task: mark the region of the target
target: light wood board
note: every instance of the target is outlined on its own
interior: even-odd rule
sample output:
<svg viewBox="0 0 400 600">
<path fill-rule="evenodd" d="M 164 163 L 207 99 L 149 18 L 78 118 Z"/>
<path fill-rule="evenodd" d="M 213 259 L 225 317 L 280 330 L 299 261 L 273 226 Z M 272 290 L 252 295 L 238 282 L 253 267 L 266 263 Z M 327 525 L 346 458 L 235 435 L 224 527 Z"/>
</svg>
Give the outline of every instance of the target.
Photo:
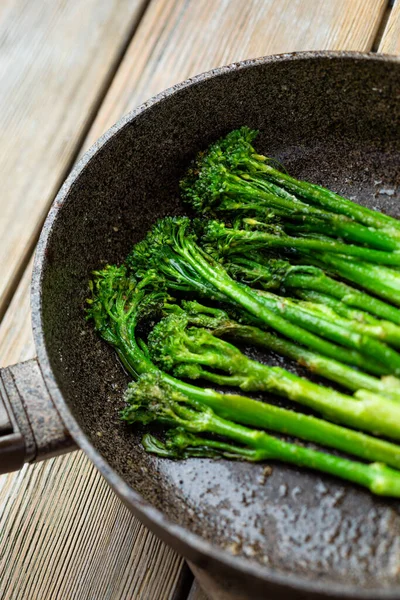
<svg viewBox="0 0 400 600">
<path fill-rule="evenodd" d="M 1 134 L 0 155 L 1 206 L 0 215 L 0 312 L 33 245 L 49 205 L 66 174 L 107 86 L 140 14 L 145 0 L 70 1 L 60 0 L 2 0 L 0 4 L 0 127 Z"/>
<path fill-rule="evenodd" d="M 33 262 L 32 258 L 26 269 L 9 307 L 0 325 L 0 367 L 4 367 L 13 364 L 27 360 L 35 356 L 35 348 L 34 344 L 31 324 L 30 301 L 30 286 Z"/>
<path fill-rule="evenodd" d="M 0 477 L 0 570 L 7 566 L 7 595 L 0 596 L 12 600 L 22 596 L 45 600 L 61 597 L 58 592 L 68 589 L 70 598 L 167 598 L 174 588 L 181 565 L 172 552 L 161 546 L 127 513 L 80 452 L 33 467 L 26 467 L 18 474 Z M 124 113 L 155 93 L 189 76 L 221 64 L 270 53 L 308 49 L 339 48 L 367 50 L 372 46 L 386 2 L 358 0 L 323 2 L 316 0 L 254 0 L 244 3 L 240 0 L 153 0 L 144 16 L 82 148 L 86 149 L 98 136 Z M 29 322 L 29 273 L 27 269 L 0 329 L 0 359 L 3 365 L 32 356 L 34 351 Z M 200 590 L 194 588 L 191 600 L 203 600 Z M 29 232 L 34 224 L 26 216 L 22 221 Z M 160 595 L 161 582 L 169 584 L 166 596 Z M 132 572 L 139 569 L 139 573 L 134 582 Z M 0 22 L 5 10 L 1 3 Z M 21 207 L 17 215 L 25 215 Z M 52 183 L 52 193 L 58 184 Z"/>
<path fill-rule="evenodd" d="M 0 478 L 0 596 L 2 600 L 35 599 L 102 600 L 127 599 L 173 599 L 182 564 L 182 560 L 142 526 L 121 503 L 86 457 L 79 451 L 58 459 L 53 459 L 33 467 L 26 467 L 18 474 Z"/>
</svg>

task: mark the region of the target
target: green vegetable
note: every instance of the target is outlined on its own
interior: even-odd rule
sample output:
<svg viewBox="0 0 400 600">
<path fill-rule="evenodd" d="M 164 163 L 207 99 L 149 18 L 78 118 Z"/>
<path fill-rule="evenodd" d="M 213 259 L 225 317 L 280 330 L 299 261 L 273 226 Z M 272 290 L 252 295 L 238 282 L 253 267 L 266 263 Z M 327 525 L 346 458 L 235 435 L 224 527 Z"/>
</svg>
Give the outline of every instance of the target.
<svg viewBox="0 0 400 600">
<path fill-rule="evenodd" d="M 251 256 L 255 258 L 250 259 L 245 255 L 233 255 L 224 260 L 225 267 L 232 275 L 250 285 L 254 283 L 266 289 L 280 289 L 286 291 L 310 290 L 314 292 L 319 292 L 334 297 L 350 307 L 361 309 L 381 318 L 400 325 L 400 310 L 380 300 L 331 277 L 325 274 L 321 268 L 308 264 L 301 265 L 293 264 L 286 260 L 270 258 L 264 255 L 252 252 Z M 362 286 L 363 277 L 361 276 L 358 283 Z"/>
<path fill-rule="evenodd" d="M 287 319 L 321 335 L 338 342 L 346 346 L 359 348 L 359 344 L 354 345 L 346 339 L 348 332 L 357 333 L 375 338 L 395 347 L 400 347 L 400 327 L 396 324 L 386 320 L 382 321 L 363 311 L 358 311 L 333 297 L 311 290 L 301 288 L 301 279 L 305 277 L 307 282 L 308 276 L 301 275 L 292 277 L 289 273 L 287 279 L 290 283 L 292 279 L 296 282 L 296 277 L 300 280 L 298 288 L 290 286 L 290 291 L 300 298 L 307 300 L 307 302 L 299 302 L 292 298 L 284 298 L 266 291 L 258 291 L 261 295 L 267 299 L 270 307 L 275 312 L 284 313 Z M 238 257 L 235 263 L 230 262 L 226 265 L 229 272 L 238 280 L 250 285 L 255 288 L 260 287 L 267 289 L 278 288 L 277 277 L 272 276 L 269 269 L 250 259 L 242 259 Z M 286 278 L 282 277 L 282 290 L 286 289 Z M 318 324 L 319 317 L 330 323 Z"/>
<path fill-rule="evenodd" d="M 396 266 L 400 266 L 400 251 L 387 252 L 344 243 L 328 237 L 314 234 L 310 235 L 305 234 L 300 237 L 293 237 L 286 234 L 283 230 L 278 231 L 276 227 L 263 230 L 248 230 L 237 226 L 229 227 L 220 221 L 213 220 L 208 222 L 204 238 L 205 243 L 216 246 L 220 254 L 241 253 L 259 249 L 267 250 L 279 248 L 303 251 L 327 252 L 357 258 L 366 262 Z M 246 223 L 251 224 L 249 218 Z M 259 225 L 258 220 L 253 223 Z"/>
<path fill-rule="evenodd" d="M 257 153 L 252 145 L 256 132 L 241 127 L 199 154 L 181 185 L 183 195 L 202 218 L 168 217 L 157 222 L 145 239 L 134 247 L 124 266 L 109 266 L 94 273 L 87 313 L 101 337 L 114 347 L 127 372 L 134 378 L 125 395 L 127 406 L 121 417 L 129 423 L 158 421 L 172 427 L 163 442 L 148 433 L 142 440 L 147 451 L 166 457 L 228 457 L 255 461 L 273 458 L 331 473 L 365 486 L 375 493 L 400 497 L 400 474 L 389 467 L 400 468 L 400 446 L 348 427 L 400 439 L 400 362 L 400 270 L 400 221 L 356 204 L 324 188 L 298 180 L 277 169 L 271 160 Z M 269 349 L 354 392 L 352 396 L 309 381 L 282 368 L 269 366 L 248 357 L 224 338 Z M 237 386 L 248 391 L 274 393 L 308 407 L 341 425 L 244 396 L 192 385 L 179 378 L 207 380 L 219 385 Z M 277 439 L 259 429 L 283 433 L 352 454 L 374 464 L 364 464 Z M 213 306 L 199 305 L 198 298 L 208 298 Z M 336 280 L 340 276 L 358 289 Z"/>
<path fill-rule="evenodd" d="M 174 427 L 178 426 L 190 433 L 205 433 L 225 437 L 235 442 L 236 453 L 241 454 L 240 445 L 246 446 L 241 456 L 246 459 L 246 447 L 260 454 L 257 458 L 279 460 L 332 474 L 367 487 L 373 494 L 400 497 L 400 473 L 380 463 L 365 464 L 317 451 L 278 439 L 259 430 L 253 430 L 220 417 L 213 412 L 211 408 L 177 391 L 171 386 L 166 385 L 162 378 L 151 374 L 142 377 L 137 383 L 129 384 L 125 397 L 128 407 L 123 411 L 122 418 L 129 424 L 140 422 L 146 425 L 155 421 Z M 220 448 L 224 453 L 227 449 L 225 443 Z M 214 443 L 214 449 L 219 448 Z M 148 449 L 153 446 L 147 444 Z"/>
<path fill-rule="evenodd" d="M 299 290 L 295 292 L 297 297 L 301 300 L 301 305 L 310 310 L 320 312 L 321 316 L 341 322 L 352 327 L 354 331 L 367 334 L 382 340 L 398 348 L 400 341 L 400 327 L 392 322 L 378 319 L 366 312 L 352 308 L 339 300 L 328 295 L 310 290 Z"/>
<path fill-rule="evenodd" d="M 188 327 L 188 320 L 185 316 L 171 315 L 159 321 L 149 336 L 148 344 L 150 356 L 164 371 L 171 371 L 177 377 L 208 380 L 219 385 L 237 386 L 246 391 L 259 391 L 276 393 L 319 412 L 329 419 L 339 422 L 349 426 L 394 438 L 400 440 L 400 405 L 387 398 L 369 392 L 367 396 L 361 397 L 360 390 L 352 397 L 321 386 L 299 377 L 279 367 L 271 367 L 250 359 L 234 346 L 226 341 L 216 338 L 206 329 L 195 327 Z"/>
<path fill-rule="evenodd" d="M 294 360 L 314 373 L 337 383 L 353 391 L 365 389 L 390 398 L 400 401 L 400 381 L 392 376 L 378 379 L 330 358 L 323 357 L 274 334 L 263 330 L 253 325 L 249 325 L 245 315 L 238 315 L 247 324 L 239 323 L 233 319 L 223 310 L 205 306 L 195 301 L 182 302 L 184 308 L 174 305 L 165 304 L 164 314 L 170 314 L 185 315 L 189 324 L 199 326 L 211 330 L 213 335 L 219 337 L 227 337 L 239 342 L 264 348 Z"/>
<path fill-rule="evenodd" d="M 165 294 L 155 292 L 150 294 L 145 287 L 152 282 L 154 274 L 150 272 L 139 282 L 128 272 L 125 266 L 108 265 L 102 270 L 93 272 L 93 278 L 90 282 L 91 297 L 86 300 L 89 305 L 87 312 L 87 319 L 93 320 L 95 328 L 104 340 L 114 347 L 123 365 L 134 377 L 155 368 L 143 352 L 135 337 L 135 330 L 140 319 L 153 312 L 156 308 L 165 298 Z"/>
<path fill-rule="evenodd" d="M 245 424 L 289 434 L 294 436 L 353 454 L 365 460 L 381 461 L 400 469 L 400 447 L 394 444 L 320 419 L 268 404 L 238 394 L 222 394 L 208 388 L 204 389 L 181 381 L 161 372 L 153 363 L 136 340 L 136 328 L 142 318 L 152 321 L 154 316 L 164 306 L 172 307 L 165 295 L 144 294 L 143 287 L 138 290 L 131 276 L 127 276 L 125 267 L 108 267 L 94 273 L 94 279 L 91 284 L 92 296 L 89 301 L 88 318 L 93 319 L 95 327 L 99 334 L 115 348 L 121 361 L 129 373 L 136 379 L 142 374 L 156 373 L 165 383 L 194 400 L 201 401 L 222 417 Z"/>
<path fill-rule="evenodd" d="M 243 127 L 230 133 L 199 154 L 181 184 L 182 194 L 195 210 L 201 214 L 236 213 L 240 211 L 260 213 L 264 216 L 270 211 L 287 218 L 307 217 L 307 221 L 319 227 L 318 232 L 325 233 L 327 225 L 329 234 L 334 229 L 335 234 L 374 247 L 390 250 L 397 248 L 400 235 L 400 225 L 397 220 L 354 203 L 320 186 L 297 180 L 274 167 L 271 160 L 257 153 L 252 144 L 258 132 Z"/>
<path fill-rule="evenodd" d="M 255 450 L 241 446 L 237 446 L 224 442 L 189 433 L 182 427 L 177 427 L 167 431 L 165 443 L 147 432 L 143 437 L 142 443 L 146 451 L 157 455 L 161 457 L 176 459 L 199 458 L 218 458 L 243 459 L 254 462 L 268 459 L 269 455 L 262 450 Z"/>
<path fill-rule="evenodd" d="M 326 269 L 331 273 L 339 276 L 381 297 L 395 305 L 400 306 L 400 274 L 398 271 L 382 266 L 360 261 L 355 262 L 344 256 L 337 256 L 326 253 L 307 254 L 303 258 L 304 261 Z"/>
<path fill-rule="evenodd" d="M 128 262 L 134 272 L 146 278 L 148 268 L 157 270 L 159 279 L 157 285 L 174 290 L 178 288 L 187 292 L 196 292 L 212 300 L 232 302 L 251 314 L 266 326 L 274 329 L 283 335 L 322 354 L 346 363 L 368 368 L 371 373 L 378 374 L 387 373 L 389 365 L 397 369 L 397 355 L 387 347 L 378 349 L 379 342 L 354 336 L 342 336 L 341 341 L 346 338 L 348 349 L 326 340 L 316 333 L 316 324 L 311 323 L 312 319 L 307 319 L 307 328 L 303 327 L 304 319 L 283 316 L 276 314 L 267 300 L 254 290 L 233 280 L 222 266 L 196 243 L 197 235 L 191 227 L 191 221 L 186 217 L 169 217 L 157 222 L 144 240 L 135 246 L 128 258 Z M 360 350 L 371 351 L 372 346 L 384 364 L 376 360 L 370 361 Z M 332 326 L 326 325 L 325 334 Z"/>
<path fill-rule="evenodd" d="M 400 342 L 398 332 L 389 331 L 381 326 L 375 326 L 347 320 L 334 313 L 326 307 L 325 310 L 314 304 L 299 303 L 288 298 L 281 297 L 266 291 L 259 291 L 260 296 L 265 300 L 266 306 L 276 314 L 280 314 L 291 322 L 299 325 L 310 331 L 332 340 L 344 346 L 358 350 L 366 356 L 374 356 L 376 360 L 386 367 L 386 373 L 400 374 L 400 354 L 379 340 L 381 339 L 393 345 L 398 346 Z M 365 358 L 364 363 L 365 371 L 375 367 L 370 361 Z"/>
<path fill-rule="evenodd" d="M 330 295 L 351 307 L 358 308 L 384 319 L 400 325 L 400 310 L 359 290 L 352 288 L 344 283 L 333 279 L 329 277 L 319 268 L 318 273 L 308 274 L 294 271 L 288 275 L 283 284 L 292 289 L 297 288 L 319 292 Z M 360 278 L 360 282 L 365 280 Z M 372 286 L 368 286 L 373 291 Z M 359 283 L 365 287 L 366 285 Z"/>
</svg>

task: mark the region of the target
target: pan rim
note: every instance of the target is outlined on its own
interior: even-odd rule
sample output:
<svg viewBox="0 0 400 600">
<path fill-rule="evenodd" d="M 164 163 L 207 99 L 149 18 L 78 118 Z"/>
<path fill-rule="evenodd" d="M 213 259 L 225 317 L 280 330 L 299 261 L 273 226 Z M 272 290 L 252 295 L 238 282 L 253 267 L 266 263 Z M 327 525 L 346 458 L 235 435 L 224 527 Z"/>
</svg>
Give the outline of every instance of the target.
<svg viewBox="0 0 400 600">
<path fill-rule="evenodd" d="M 40 367 L 47 387 L 64 422 L 75 441 L 88 457 L 123 501 L 142 522 L 158 535 L 162 533 L 173 548 L 175 539 L 185 551 L 185 557 L 201 566 L 206 566 L 209 559 L 233 572 L 294 591 L 311 592 L 333 598 L 346 597 L 380 600 L 394 600 L 400 598 L 400 584 L 386 589 L 373 588 L 367 589 L 354 584 L 346 584 L 329 581 L 308 579 L 304 576 L 291 573 L 284 573 L 242 557 L 234 556 L 227 551 L 168 519 L 161 510 L 155 508 L 133 489 L 124 480 L 108 463 L 92 444 L 77 422 L 66 402 L 53 374 L 49 355 L 46 348 L 43 328 L 41 291 L 43 274 L 46 262 L 46 251 L 56 221 L 73 185 L 91 161 L 103 147 L 126 126 L 148 109 L 184 89 L 199 84 L 213 78 L 271 63 L 302 61 L 321 59 L 338 59 L 392 63 L 400 66 L 400 57 L 371 53 L 343 51 L 308 51 L 273 55 L 237 62 L 210 70 L 179 83 L 158 94 L 123 116 L 120 120 L 103 134 L 85 153 L 74 167 L 59 191 L 50 209 L 42 229 L 35 255 L 31 289 L 32 327 Z"/>
</svg>

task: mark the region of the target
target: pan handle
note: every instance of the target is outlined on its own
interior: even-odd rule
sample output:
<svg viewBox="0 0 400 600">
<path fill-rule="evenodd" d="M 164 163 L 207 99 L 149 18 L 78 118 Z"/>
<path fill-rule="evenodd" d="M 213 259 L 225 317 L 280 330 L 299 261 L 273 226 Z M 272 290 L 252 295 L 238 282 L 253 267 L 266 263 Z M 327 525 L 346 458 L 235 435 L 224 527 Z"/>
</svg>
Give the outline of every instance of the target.
<svg viewBox="0 0 400 600">
<path fill-rule="evenodd" d="M 60 417 L 47 389 L 38 363 L 35 358 L 0 370 L 0 474 L 18 470 L 27 462 L 32 463 L 74 450 L 76 446 Z"/>
</svg>

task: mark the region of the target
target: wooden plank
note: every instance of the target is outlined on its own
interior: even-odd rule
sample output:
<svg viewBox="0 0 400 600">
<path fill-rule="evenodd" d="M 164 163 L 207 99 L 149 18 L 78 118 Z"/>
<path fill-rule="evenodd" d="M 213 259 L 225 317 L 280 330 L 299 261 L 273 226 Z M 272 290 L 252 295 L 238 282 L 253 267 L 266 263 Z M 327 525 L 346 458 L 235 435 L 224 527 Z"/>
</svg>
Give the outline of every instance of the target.
<svg viewBox="0 0 400 600">
<path fill-rule="evenodd" d="M 88 147 L 110 126 L 122 115 L 153 95 L 174 84 L 198 73 L 223 64 L 268 54 L 315 49 L 370 50 L 386 5 L 386 0 L 331 0 L 325 3 L 318 0 L 255 0 L 244 2 L 240 0 L 160 0 L 151 3 L 127 52 L 84 145 Z"/>
<path fill-rule="evenodd" d="M 26 269 L 10 305 L 0 325 L 0 367 L 4 367 L 19 362 L 27 360 L 35 356 L 35 350 L 32 332 L 30 309 L 30 285 L 33 262 L 32 258 Z"/>
<path fill-rule="evenodd" d="M 39 3 L 28 0 L 2 0 L 0 11 L 0 124 L 1 135 L 0 156 L 0 178 L 2 187 L 0 221 L 1 256 L 0 265 L 0 314 L 22 266 L 35 241 L 41 222 L 77 151 L 91 119 L 127 44 L 146 0 L 109 0 L 105 2 L 70 0 L 45 0 Z M 29 227 L 22 215 L 29 219 Z"/>
<path fill-rule="evenodd" d="M 63 597 L 88 599 L 107 598 L 169 598 L 175 586 L 181 564 L 173 553 L 154 540 L 119 503 L 83 455 L 76 453 L 0 478 L 0 573 L 0 596 L 8 600 L 23 597 L 44 600 Z M 153 0 L 132 42 L 96 120 L 84 143 L 83 150 L 125 112 L 155 93 L 182 79 L 221 64 L 268 53 L 317 48 L 370 49 L 385 2 L 372 0 L 338 0 L 323 4 L 317 0 L 250 0 L 246 4 L 239 0 Z M 0 328 L 0 354 L 3 364 L 30 357 L 34 351 L 29 324 L 29 273 L 26 272 Z M 195 587 L 193 600 L 204 600 Z"/>
<path fill-rule="evenodd" d="M 394 55 L 400 55 L 400 0 L 396 0 L 392 9 L 379 46 L 379 52 Z"/>
<path fill-rule="evenodd" d="M 31 467 L 26 467 L 19 473 L 0 478 L 0 597 L 4 600 L 26 598 L 39 600 L 65 598 L 73 600 L 173 598 L 181 570 L 182 560 L 142 526 L 122 504 L 81 451 Z"/>
</svg>

